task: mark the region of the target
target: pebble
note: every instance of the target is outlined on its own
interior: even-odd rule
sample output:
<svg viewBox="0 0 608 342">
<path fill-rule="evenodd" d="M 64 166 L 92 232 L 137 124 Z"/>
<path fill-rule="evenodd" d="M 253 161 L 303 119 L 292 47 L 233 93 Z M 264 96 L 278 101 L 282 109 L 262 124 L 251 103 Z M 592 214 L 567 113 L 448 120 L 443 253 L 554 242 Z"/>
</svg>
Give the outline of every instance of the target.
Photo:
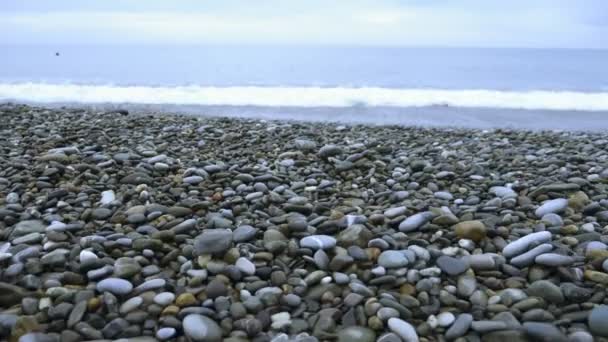
<svg viewBox="0 0 608 342">
<path fill-rule="evenodd" d="M 388 268 L 397 268 L 406 266 L 409 262 L 406 256 L 402 253 L 398 251 L 394 251 L 388 250 L 390 251 L 385 251 L 380 254 L 378 258 L 378 264 L 383 267 Z"/>
<path fill-rule="evenodd" d="M 321 249 L 325 250 L 326 249 L 330 249 L 336 246 L 337 240 L 333 237 L 326 235 L 311 235 L 304 238 L 300 240 L 300 247 L 307 248 L 315 250 Z"/>
<path fill-rule="evenodd" d="M 235 265 L 240 271 L 247 275 L 251 275 L 255 274 L 256 268 L 254 264 L 249 260 L 247 258 L 241 257 L 236 261 Z"/>
<path fill-rule="evenodd" d="M 233 239 L 233 234 L 231 230 L 227 229 L 210 229 L 202 231 L 204 232 L 196 238 L 194 246 L 195 250 L 199 255 L 204 254 L 210 254 L 223 253 L 231 247 Z"/>
<path fill-rule="evenodd" d="M 205 316 L 197 314 L 190 314 L 183 319 L 183 328 L 185 335 L 193 341 L 208 342 L 218 342 L 222 341 L 222 330 L 215 321 Z"/>
<path fill-rule="evenodd" d="M 389 329 L 401 338 L 405 342 L 418 342 L 419 338 L 417 333 L 414 327 L 409 323 L 405 321 L 398 318 L 390 318 L 388 321 L 388 325 Z"/>
<path fill-rule="evenodd" d="M 460 313 L 448 330 L 446 331 L 445 336 L 447 339 L 452 340 L 465 335 L 469 329 L 473 320 L 473 315 L 466 313 Z"/>
<path fill-rule="evenodd" d="M 418 213 L 411 216 L 402 221 L 398 227 L 401 232 L 410 232 L 418 229 L 425 224 L 431 220 L 435 216 L 430 212 L 421 212 L 423 213 Z"/>
<path fill-rule="evenodd" d="M 568 200 L 561 198 L 547 201 L 543 203 L 540 207 L 536 209 L 535 213 L 538 218 L 542 218 L 545 215 L 551 213 L 556 213 L 561 212 L 567 208 L 568 204 Z"/>
<path fill-rule="evenodd" d="M 134 286 L 128 281 L 123 279 L 117 278 L 108 278 L 99 282 L 96 287 L 98 292 L 109 292 L 116 295 L 125 295 L 131 292 Z"/>
<path fill-rule="evenodd" d="M 598 305 L 593 308 L 590 313 L 588 317 L 588 323 L 591 333 L 595 335 L 604 337 L 608 337 L 608 305 Z"/>
<path fill-rule="evenodd" d="M 444 272 L 452 276 L 460 274 L 465 272 L 469 267 L 468 262 L 463 258 L 456 258 L 444 255 L 439 257 L 436 261 L 437 266 Z"/>
<path fill-rule="evenodd" d="M 531 247 L 529 246 L 534 246 L 550 241 L 552 236 L 550 232 L 546 231 L 543 231 L 530 234 L 522 237 L 510 243 L 503 248 L 502 252 L 505 257 L 510 258 L 521 254 L 527 251 Z"/>
</svg>

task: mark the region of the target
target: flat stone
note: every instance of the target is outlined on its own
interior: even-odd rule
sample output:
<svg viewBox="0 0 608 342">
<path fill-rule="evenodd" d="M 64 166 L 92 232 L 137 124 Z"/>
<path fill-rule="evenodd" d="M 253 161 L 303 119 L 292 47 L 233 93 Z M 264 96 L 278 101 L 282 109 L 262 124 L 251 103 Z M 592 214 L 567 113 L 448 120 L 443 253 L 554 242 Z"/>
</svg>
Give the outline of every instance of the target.
<svg viewBox="0 0 608 342">
<path fill-rule="evenodd" d="M 527 291 L 528 295 L 542 298 L 552 303 L 559 304 L 564 303 L 564 296 L 561 291 L 560 287 L 547 280 L 537 280 L 528 287 L 526 291 Z"/>
<path fill-rule="evenodd" d="M 204 232 L 195 238 L 194 245 L 195 250 L 198 255 L 205 254 L 215 254 L 222 253 L 228 250 L 232 245 L 233 238 L 233 234 L 231 230 L 227 229 L 209 229 L 202 231 Z"/>
<path fill-rule="evenodd" d="M 445 336 L 448 340 L 452 340 L 465 335 L 469 329 L 473 320 L 473 316 L 467 313 L 463 313 L 458 316 L 454 322 L 446 332 Z"/>
<path fill-rule="evenodd" d="M 322 249 L 330 249 L 336 246 L 337 240 L 333 237 L 326 235 L 311 235 L 304 238 L 300 240 L 300 247 L 307 248 L 315 250 Z"/>
<path fill-rule="evenodd" d="M 376 342 L 376 333 L 372 330 L 368 328 L 364 327 L 356 326 L 351 326 L 339 330 L 337 334 L 337 342 L 353 342 L 355 341 L 360 342 Z"/>
<path fill-rule="evenodd" d="M 390 251 L 385 251 L 380 254 L 378 258 L 378 265 L 387 268 L 397 268 L 406 266 L 409 262 L 407 258 L 402 252 L 396 251 L 388 250 Z"/>
<path fill-rule="evenodd" d="M 573 257 L 558 254 L 554 253 L 546 253 L 540 255 L 535 258 L 535 263 L 546 266 L 554 267 L 567 266 L 572 265 L 575 261 Z"/>
<path fill-rule="evenodd" d="M 468 262 L 463 258 L 454 258 L 446 255 L 442 255 L 436 260 L 436 264 L 441 270 L 449 275 L 453 276 L 458 275 L 465 272 L 469 267 Z"/>
<path fill-rule="evenodd" d="M 538 341 L 549 341 L 564 342 L 568 342 L 568 338 L 553 324 L 536 322 L 524 322 L 523 327 L 524 331 L 531 337 Z"/>
<path fill-rule="evenodd" d="M 99 292 L 109 292 L 116 295 L 125 295 L 131 292 L 134 286 L 128 281 L 120 278 L 108 278 L 99 282 L 96 287 Z"/>
<path fill-rule="evenodd" d="M 534 263 L 536 257 L 540 255 L 551 251 L 554 247 L 550 244 L 546 243 L 537 246 L 524 253 L 519 255 L 515 257 L 510 260 L 510 264 L 517 267 L 521 268 L 526 267 Z"/>
<path fill-rule="evenodd" d="M 251 261 L 244 257 L 240 257 L 236 262 L 235 265 L 240 271 L 247 275 L 251 275 L 255 274 L 256 268 L 254 264 Z"/>
<path fill-rule="evenodd" d="M 237 227 L 233 232 L 233 238 L 235 243 L 245 242 L 249 241 L 255 237 L 257 230 L 253 227 L 249 225 L 244 225 Z"/>
<path fill-rule="evenodd" d="M 418 229 L 428 222 L 434 217 L 434 213 L 428 212 L 423 212 L 415 214 L 407 218 L 401 222 L 398 228 L 401 232 L 409 232 L 414 231 Z"/>
</svg>

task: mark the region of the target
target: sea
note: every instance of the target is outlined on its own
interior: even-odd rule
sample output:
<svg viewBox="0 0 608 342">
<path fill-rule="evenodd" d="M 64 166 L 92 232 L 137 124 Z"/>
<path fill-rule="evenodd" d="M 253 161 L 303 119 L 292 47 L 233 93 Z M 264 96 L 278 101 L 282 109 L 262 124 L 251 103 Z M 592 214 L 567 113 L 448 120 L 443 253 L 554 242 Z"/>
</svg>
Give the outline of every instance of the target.
<svg viewBox="0 0 608 342">
<path fill-rule="evenodd" d="M 63 46 L 3 46 L 0 55 L 0 102 L 18 102 L 56 106 L 126 107 L 135 110 L 161 111 L 199 115 L 216 115 L 288 120 L 309 120 L 352 123 L 489 128 L 509 128 L 605 131 L 608 127 L 608 50 L 557 49 L 468 48 L 280 46 Z"/>
</svg>

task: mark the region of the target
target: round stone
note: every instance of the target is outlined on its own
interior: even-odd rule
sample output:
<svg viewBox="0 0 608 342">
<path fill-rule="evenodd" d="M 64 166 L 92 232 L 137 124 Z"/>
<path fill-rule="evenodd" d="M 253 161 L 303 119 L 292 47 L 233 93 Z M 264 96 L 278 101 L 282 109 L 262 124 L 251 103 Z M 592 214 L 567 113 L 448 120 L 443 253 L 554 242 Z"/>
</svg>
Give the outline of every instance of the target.
<svg viewBox="0 0 608 342">
<path fill-rule="evenodd" d="M 170 339 L 175 336 L 176 332 L 176 329 L 171 327 L 160 328 L 156 333 L 156 337 L 160 340 L 166 340 Z"/>
<path fill-rule="evenodd" d="M 439 326 L 444 327 L 449 327 L 455 320 L 455 315 L 450 312 L 442 312 L 444 313 L 440 313 L 437 317 Z"/>
<path fill-rule="evenodd" d="M 199 342 L 218 342 L 222 341 L 222 331 L 218 324 L 213 320 L 205 316 L 197 314 L 190 314 L 183 319 L 183 328 L 185 335 L 193 341 Z"/>
<path fill-rule="evenodd" d="M 486 237 L 486 228 L 482 221 L 473 220 L 475 221 L 464 221 L 456 224 L 453 228 L 457 236 L 462 239 L 469 239 L 478 242 L 482 240 Z"/>
<path fill-rule="evenodd" d="M 229 249 L 232 245 L 233 238 L 233 234 L 231 230 L 227 229 L 207 229 L 195 239 L 194 246 L 195 250 L 198 255 L 205 254 L 213 254 L 222 253 Z"/>
<path fill-rule="evenodd" d="M 240 257 L 236 262 L 235 265 L 240 271 L 247 275 L 251 275 L 255 274 L 256 268 L 254 264 L 251 261 L 244 257 Z"/>
<path fill-rule="evenodd" d="M 409 262 L 407 258 L 402 252 L 389 250 L 382 252 L 378 258 L 378 265 L 387 268 L 397 268 L 406 266 Z"/>
<path fill-rule="evenodd" d="M 608 305 L 597 305 L 591 312 L 588 317 L 588 323 L 590 331 L 594 334 L 600 336 L 604 337 L 608 337 Z"/>
<path fill-rule="evenodd" d="M 175 297 L 174 293 L 168 292 L 164 292 L 157 294 L 154 298 L 154 302 L 159 305 L 162 306 L 166 306 L 170 304 L 174 301 Z"/>
</svg>

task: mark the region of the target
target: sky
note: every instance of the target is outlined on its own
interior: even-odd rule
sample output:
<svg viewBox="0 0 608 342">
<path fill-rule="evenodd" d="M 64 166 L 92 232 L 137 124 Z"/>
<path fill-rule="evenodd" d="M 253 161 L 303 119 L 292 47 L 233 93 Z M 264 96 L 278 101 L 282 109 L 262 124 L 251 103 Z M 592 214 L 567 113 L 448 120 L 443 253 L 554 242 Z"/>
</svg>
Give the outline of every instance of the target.
<svg viewBox="0 0 608 342">
<path fill-rule="evenodd" d="M 0 0 L 0 45 L 80 45 L 84 44 L 103 45 L 139 44 L 144 45 L 310 45 L 496 47 L 561 48 L 608 48 L 608 0 L 329 0 L 224 0 L 220 1 L 196 0 L 169 1 L 163 0 L 56 0 L 50 1 L 28 0 Z"/>
</svg>

